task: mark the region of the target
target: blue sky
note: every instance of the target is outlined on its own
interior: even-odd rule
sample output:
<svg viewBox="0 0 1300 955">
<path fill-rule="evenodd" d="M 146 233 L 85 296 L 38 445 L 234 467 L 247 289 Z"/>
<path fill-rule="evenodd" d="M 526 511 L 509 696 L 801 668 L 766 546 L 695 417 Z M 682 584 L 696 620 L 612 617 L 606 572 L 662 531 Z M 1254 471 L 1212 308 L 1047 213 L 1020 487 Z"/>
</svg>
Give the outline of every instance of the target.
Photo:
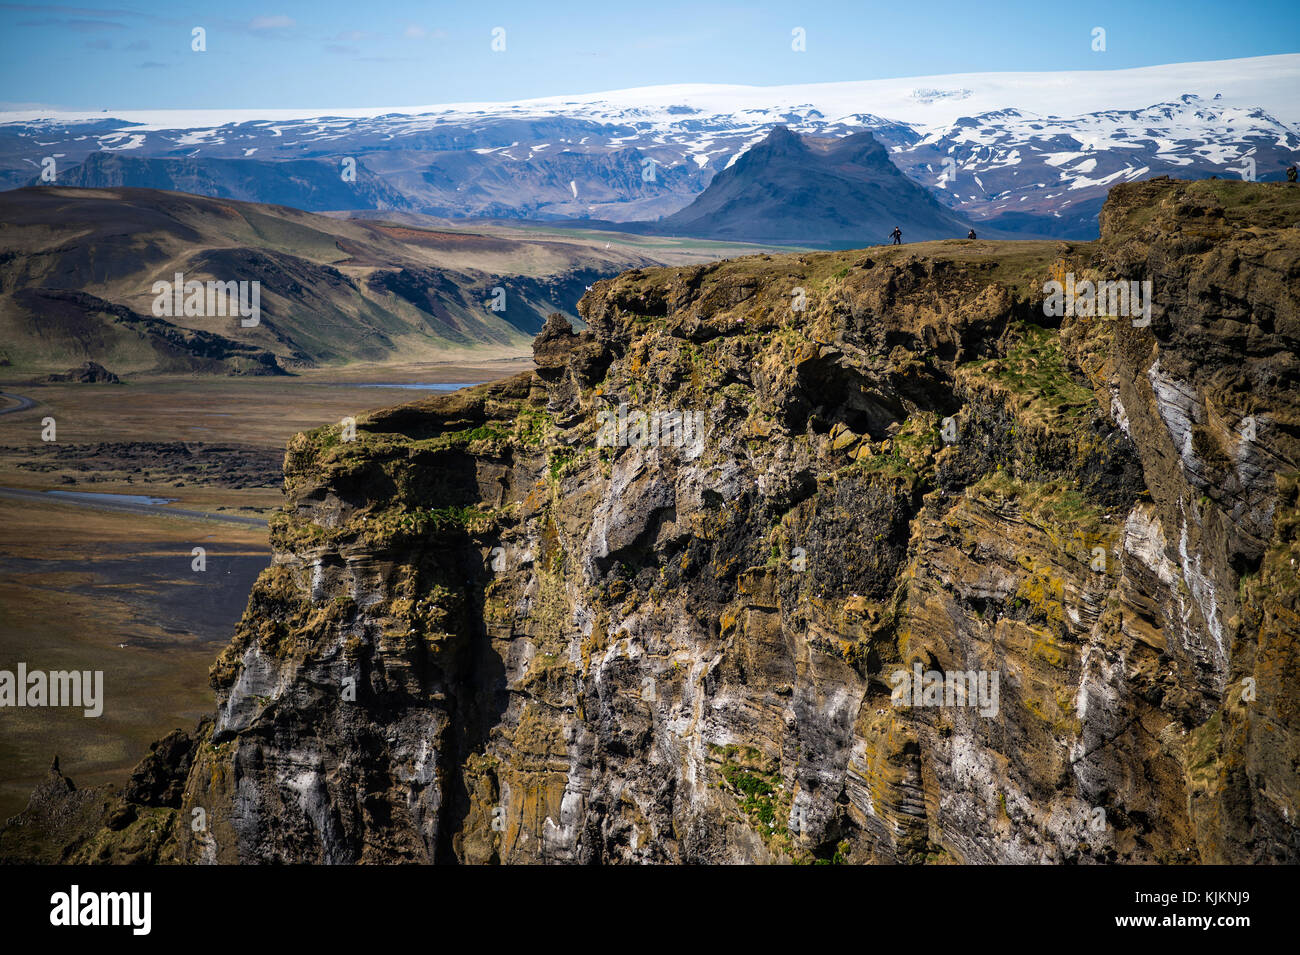
<svg viewBox="0 0 1300 955">
<path fill-rule="evenodd" d="M 6 107 L 37 105 L 80 109 L 357 107 L 509 99 L 670 83 L 702 82 L 768 85 L 975 71 L 1105 69 L 1300 51 L 1300 17 L 1293 2 L 1213 3 L 1196 0 L 1067 4 L 1050 0 L 881 2 L 678 2 L 674 0 L 383 2 L 244 0 L 208 3 L 115 1 L 98 4 L 0 3 L 0 102 Z M 205 28 L 207 52 L 191 51 L 192 28 Z M 793 52 L 790 37 L 797 26 L 806 33 L 806 52 Z M 1106 52 L 1091 50 L 1094 27 L 1106 29 Z M 491 50 L 493 28 L 505 28 L 505 51 Z"/>
</svg>

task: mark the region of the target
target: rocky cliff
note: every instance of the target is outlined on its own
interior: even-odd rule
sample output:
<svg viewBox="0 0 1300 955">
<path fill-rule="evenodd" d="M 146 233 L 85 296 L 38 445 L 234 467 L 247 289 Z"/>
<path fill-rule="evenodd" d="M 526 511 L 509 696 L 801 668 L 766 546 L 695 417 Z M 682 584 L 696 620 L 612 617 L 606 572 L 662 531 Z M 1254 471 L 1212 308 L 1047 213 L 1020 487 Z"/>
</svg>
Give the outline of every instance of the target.
<svg viewBox="0 0 1300 955">
<path fill-rule="evenodd" d="M 199 862 L 1294 862 L 1300 859 L 1300 674 L 1299 483 L 1300 190 L 1286 185 L 1164 179 L 1114 189 L 1096 243 L 958 241 L 820 254 L 746 257 L 706 267 L 634 271 L 595 285 L 581 303 L 587 331 L 554 317 L 535 341 L 536 373 L 368 415 L 349 441 L 337 425 L 295 437 L 286 456 L 286 505 L 272 527 L 276 558 L 257 584 L 235 637 L 211 671 L 219 703 L 213 721 L 161 743 L 124 793 L 104 798 L 100 822 L 62 833 L 61 859 Z M 1044 315 L 1045 281 L 1077 290 L 1101 278 L 1151 284 L 1146 315 L 1080 301 L 1060 317 Z M 17 830 L 54 830 L 69 787 L 55 779 L 0 839 L 13 855 Z"/>
</svg>

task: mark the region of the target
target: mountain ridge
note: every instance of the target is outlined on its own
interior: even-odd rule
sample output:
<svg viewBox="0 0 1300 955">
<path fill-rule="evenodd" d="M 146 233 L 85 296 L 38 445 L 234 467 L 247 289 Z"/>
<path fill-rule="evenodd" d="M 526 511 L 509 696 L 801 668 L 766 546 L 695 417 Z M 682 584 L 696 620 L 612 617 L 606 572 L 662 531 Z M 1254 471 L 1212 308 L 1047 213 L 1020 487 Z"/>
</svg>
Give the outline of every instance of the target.
<svg viewBox="0 0 1300 955">
<path fill-rule="evenodd" d="M 892 161 L 961 217 L 1027 235 L 1095 238 L 1097 213 L 1110 185 L 1161 175 L 1279 179 L 1300 148 L 1300 115 L 1290 89 L 1300 83 L 1300 55 L 1122 70 L 1023 74 L 966 74 L 771 88 L 681 86 L 490 104 L 455 104 L 407 110 L 337 110 L 335 118 L 304 111 L 125 114 L 115 121 L 96 114 L 8 113 L 0 124 L 0 186 L 19 186 L 42 174 L 58 175 L 98 152 L 190 159 L 201 168 L 218 160 L 357 162 L 397 193 L 413 211 L 444 216 L 629 221 L 673 215 L 699 196 L 713 178 L 781 123 L 802 135 L 837 138 L 868 129 L 889 150 Z M 299 192 L 281 191 L 273 171 L 251 173 L 265 191 L 248 198 L 304 205 L 321 212 L 337 201 L 355 209 L 382 202 L 363 184 L 340 193 L 335 182 L 307 202 Z M 206 174 L 230 186 L 211 166 Z"/>
</svg>

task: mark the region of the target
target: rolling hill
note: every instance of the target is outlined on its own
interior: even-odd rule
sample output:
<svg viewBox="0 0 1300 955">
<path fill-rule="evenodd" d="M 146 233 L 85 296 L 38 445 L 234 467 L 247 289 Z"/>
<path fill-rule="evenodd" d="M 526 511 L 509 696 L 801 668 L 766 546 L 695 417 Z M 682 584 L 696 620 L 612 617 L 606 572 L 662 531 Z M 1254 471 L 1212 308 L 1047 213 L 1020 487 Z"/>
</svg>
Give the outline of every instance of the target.
<svg viewBox="0 0 1300 955">
<path fill-rule="evenodd" d="M 293 369 L 358 361 L 434 361 L 464 353 L 522 354 L 550 312 L 575 315 L 576 303 L 591 282 L 656 260 L 606 243 L 495 236 L 321 216 L 288 208 L 135 188 L 81 189 L 60 186 L 14 190 L 0 194 L 0 361 L 16 374 L 47 374 L 94 359 L 118 374 L 173 373 L 274 374 Z M 238 314 L 217 314 L 209 302 L 200 315 L 158 306 L 155 282 L 173 282 L 177 272 L 187 281 L 259 283 L 258 323 L 247 328 Z"/>
</svg>

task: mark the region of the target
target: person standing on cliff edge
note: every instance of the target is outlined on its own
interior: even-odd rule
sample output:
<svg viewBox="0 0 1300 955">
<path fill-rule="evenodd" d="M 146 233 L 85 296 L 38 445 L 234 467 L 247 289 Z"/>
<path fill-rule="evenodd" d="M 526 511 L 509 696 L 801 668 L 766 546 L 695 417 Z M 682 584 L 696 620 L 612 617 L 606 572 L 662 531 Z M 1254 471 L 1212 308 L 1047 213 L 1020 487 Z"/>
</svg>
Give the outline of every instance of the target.
<svg viewBox="0 0 1300 955">
<path fill-rule="evenodd" d="M 977 238 L 975 230 L 971 228 L 968 233 L 967 238 L 973 240 Z"/>
<path fill-rule="evenodd" d="M 1288 182 L 1293 183 L 1297 182 L 1297 166 L 1293 164 L 1286 169 L 1286 178 Z"/>
<path fill-rule="evenodd" d="M 901 244 L 901 238 L 902 234 L 900 228 L 896 226 L 894 230 L 892 231 L 891 236 L 893 240 L 892 244 L 897 245 Z"/>
</svg>

